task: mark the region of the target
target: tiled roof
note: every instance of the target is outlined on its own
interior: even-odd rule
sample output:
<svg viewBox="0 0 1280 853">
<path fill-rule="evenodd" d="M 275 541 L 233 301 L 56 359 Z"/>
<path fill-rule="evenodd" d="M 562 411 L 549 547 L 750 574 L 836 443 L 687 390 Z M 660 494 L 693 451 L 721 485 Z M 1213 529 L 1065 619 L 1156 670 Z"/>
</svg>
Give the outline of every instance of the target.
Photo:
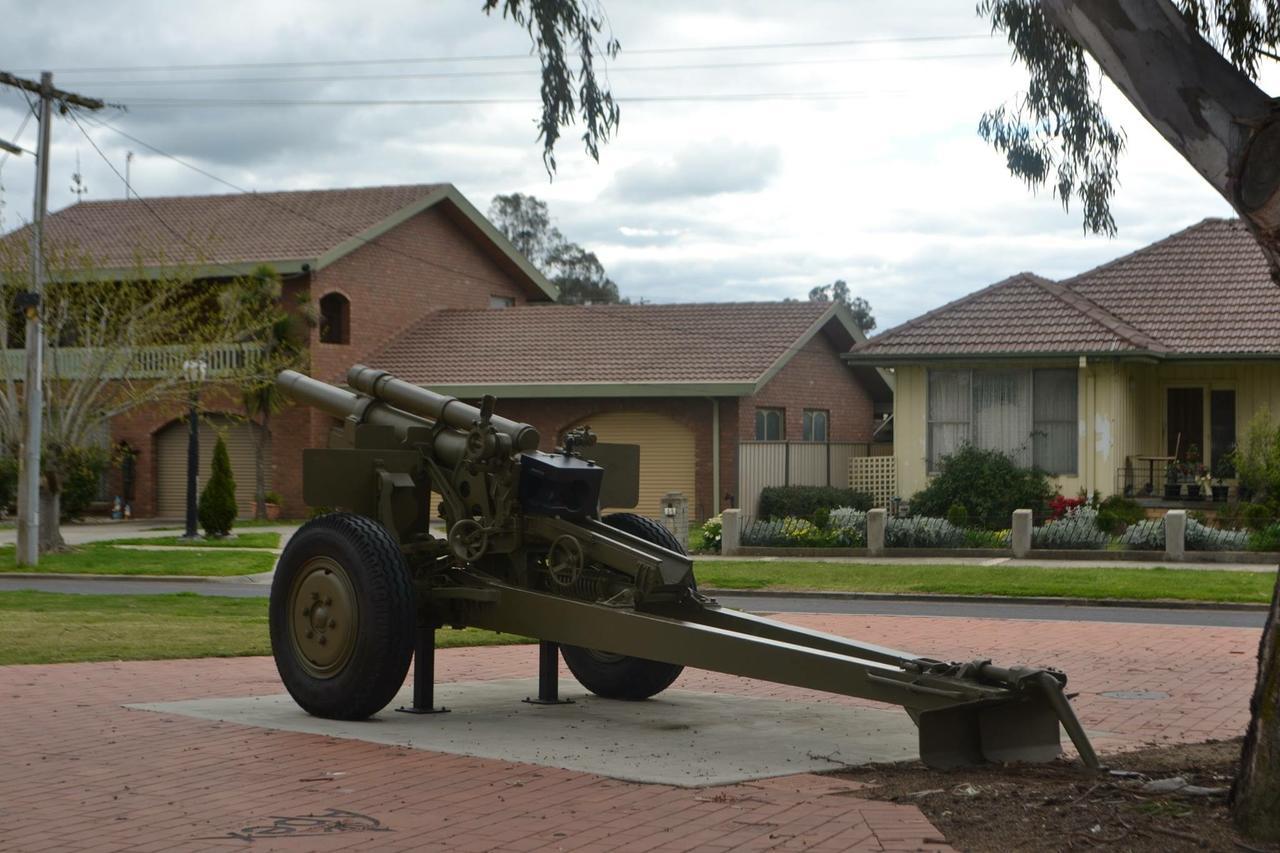
<svg viewBox="0 0 1280 853">
<path fill-rule="evenodd" d="M 1238 219 L 1207 219 L 1152 245 L 1063 282 L 1066 287 L 1133 324 L 1174 351 L 1189 353 L 1280 353 L 1280 287 L 1271 279 L 1265 259 L 1253 236 Z"/>
<path fill-rule="evenodd" d="M 443 310 L 431 315 L 367 361 L 418 385 L 502 385 L 590 383 L 754 383 L 797 344 L 831 306 L 824 302 L 646 305 L 535 305 L 483 310 Z"/>
<path fill-rule="evenodd" d="M 881 355 L 945 355 L 956 354 L 989 355 L 1017 352 L 1038 353 L 1098 353 L 1140 349 L 1121 322 L 1092 306 L 1085 307 L 1057 284 L 1030 273 L 1023 272 L 946 305 L 885 332 L 854 348 L 854 352 Z"/>
<path fill-rule="evenodd" d="M 191 263 L 231 264 L 314 259 L 446 185 L 427 184 L 346 189 L 167 197 L 79 202 L 50 215 L 46 222 L 47 240 L 85 253 L 97 269 L 129 268 L 141 260 L 144 265 Z M 1 239 L 29 241 L 29 225 Z"/>
<path fill-rule="evenodd" d="M 1130 351 L 1166 355 L 1245 353 L 1280 355 L 1280 288 L 1271 279 L 1263 254 L 1246 228 L 1238 220 L 1208 219 L 1156 243 L 1057 284 L 1026 272 L 959 299 L 889 330 L 854 348 L 857 360 L 872 360 L 876 355 L 896 358 L 1036 354 L 1095 354 Z"/>
</svg>

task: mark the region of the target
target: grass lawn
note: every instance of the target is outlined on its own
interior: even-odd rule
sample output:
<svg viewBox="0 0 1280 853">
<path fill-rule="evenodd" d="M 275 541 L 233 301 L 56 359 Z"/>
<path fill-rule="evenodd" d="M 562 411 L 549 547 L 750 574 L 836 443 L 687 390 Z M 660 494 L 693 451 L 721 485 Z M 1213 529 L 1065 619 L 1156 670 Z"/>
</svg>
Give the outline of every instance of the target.
<svg viewBox="0 0 1280 853">
<path fill-rule="evenodd" d="M 157 595 L 83 595 L 19 591 L 0 593 L 0 665 L 115 660 L 138 660 L 257 655 L 270 655 L 266 600 L 201 596 L 189 593 Z M 534 642 L 525 638 L 474 629 L 436 631 L 437 647 L 510 644 Z"/>
<path fill-rule="evenodd" d="M 255 532 L 251 533 L 238 533 L 229 538 L 221 538 L 189 540 L 178 536 L 151 538 L 133 538 L 106 540 L 97 544 L 112 545 L 152 545 L 209 548 L 235 547 L 240 548 L 279 548 L 281 534 L 273 532 Z"/>
<path fill-rule="evenodd" d="M 813 590 L 888 593 L 924 593 L 966 595 L 1033 596 L 1140 599 L 1171 599 L 1218 602 L 1269 602 L 1276 583 L 1275 572 L 1217 571 L 1125 568 L 1067 569 L 955 565 L 891 565 L 780 561 L 761 562 L 701 560 L 694 565 L 699 587 L 706 589 Z"/>
<path fill-rule="evenodd" d="M 270 571 L 275 564 L 275 555 L 268 552 L 254 552 L 205 550 L 177 551 L 121 549 L 105 543 L 79 545 L 72 551 L 41 556 L 35 572 L 55 574 L 179 575 L 230 576 L 253 574 Z M 16 556 L 11 548 L 0 552 L 0 572 L 30 572 L 32 567 L 16 565 Z"/>
</svg>

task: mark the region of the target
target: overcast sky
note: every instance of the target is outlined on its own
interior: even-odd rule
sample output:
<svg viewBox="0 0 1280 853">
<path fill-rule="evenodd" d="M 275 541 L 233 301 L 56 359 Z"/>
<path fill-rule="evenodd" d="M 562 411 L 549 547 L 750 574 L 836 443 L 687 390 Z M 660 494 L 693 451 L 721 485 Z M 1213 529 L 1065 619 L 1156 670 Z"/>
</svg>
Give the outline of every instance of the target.
<svg viewBox="0 0 1280 853">
<path fill-rule="evenodd" d="M 626 296 L 658 302 L 804 298 L 810 287 L 842 278 L 871 303 L 883 329 L 1022 269 L 1063 278 L 1210 216 L 1230 215 L 1229 208 L 1111 88 L 1103 93 L 1109 113 L 1129 134 L 1115 210 L 1118 238 L 1083 235 L 1077 210 L 1066 211 L 1045 192 L 1036 197 L 1006 173 L 1002 160 L 975 135 L 979 115 L 1017 92 L 1022 74 L 973 12 L 974 0 L 782 2 L 778 0 L 603 0 L 623 54 L 608 67 L 613 90 L 623 102 L 621 130 L 595 163 L 582 152 L 574 128 L 562 138 L 556 180 L 548 182 L 536 133 L 538 77 L 526 34 L 508 21 L 483 15 L 476 0 L 376 2 L 201 0 L 116 3 L 0 0 L 0 68 L 30 75 L 50 68 L 58 85 L 130 107 L 101 113 L 106 121 L 233 184 L 257 191 L 449 181 L 484 211 L 494 194 L 518 191 L 545 198 L 565 235 L 597 253 Z M 131 149 L 133 187 L 142 197 L 229 191 L 227 187 L 101 127 L 89 133 L 120 172 Z M 51 208 L 69 205 L 77 154 L 90 200 L 123 197 L 123 185 L 71 121 L 58 120 L 51 163 Z M 30 219 L 33 157 L 9 158 L 0 170 L 5 231 Z M 0 91 L 0 139 L 11 139 L 27 108 L 17 93 Z M 130 66 L 285 62 L 317 65 L 177 70 L 106 70 Z M 349 101 L 359 105 L 193 105 L 200 99 Z M 374 105 L 369 100 L 511 100 L 506 104 Z M 714 95 L 822 93 L 825 97 L 784 100 L 715 100 Z M 627 101 L 673 95 L 698 97 L 693 101 Z M 466 56 L 464 61 L 367 62 Z M 19 140 L 34 147 L 34 121 Z"/>
</svg>

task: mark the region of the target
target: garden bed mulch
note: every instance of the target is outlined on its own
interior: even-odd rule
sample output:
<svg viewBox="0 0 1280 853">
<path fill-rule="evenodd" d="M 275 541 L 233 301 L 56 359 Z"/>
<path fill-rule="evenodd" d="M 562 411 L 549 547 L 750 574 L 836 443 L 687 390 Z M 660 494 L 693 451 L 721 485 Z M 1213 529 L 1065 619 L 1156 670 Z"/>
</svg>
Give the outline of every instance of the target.
<svg viewBox="0 0 1280 853">
<path fill-rule="evenodd" d="M 1135 851 L 1203 850 L 1276 852 L 1280 847 L 1245 841 L 1233 830 L 1225 800 L 1240 757 L 1240 739 L 1195 744 L 1155 747 L 1103 756 L 1102 762 L 1110 770 L 1094 774 L 1074 762 L 1061 761 L 1044 765 L 1010 765 L 931 770 L 916 762 L 844 769 L 833 774 L 871 787 L 859 790 L 855 796 L 917 805 L 954 848 L 967 851 L 1049 851 L 1097 849 Z M 1159 792 L 1150 790 L 1149 783 L 1176 778 L 1214 793 Z"/>
</svg>

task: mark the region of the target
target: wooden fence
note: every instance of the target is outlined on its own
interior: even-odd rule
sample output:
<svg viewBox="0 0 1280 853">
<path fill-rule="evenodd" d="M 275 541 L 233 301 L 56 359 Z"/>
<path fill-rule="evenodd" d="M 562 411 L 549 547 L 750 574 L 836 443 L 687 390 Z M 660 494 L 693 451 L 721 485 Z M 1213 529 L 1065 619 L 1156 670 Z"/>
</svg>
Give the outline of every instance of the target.
<svg viewBox="0 0 1280 853">
<path fill-rule="evenodd" d="M 793 485 L 850 487 L 851 460 L 857 457 L 893 455 L 892 443 L 840 442 L 742 441 L 738 447 L 738 505 L 745 516 L 757 516 L 761 490 L 767 487 Z"/>
</svg>

